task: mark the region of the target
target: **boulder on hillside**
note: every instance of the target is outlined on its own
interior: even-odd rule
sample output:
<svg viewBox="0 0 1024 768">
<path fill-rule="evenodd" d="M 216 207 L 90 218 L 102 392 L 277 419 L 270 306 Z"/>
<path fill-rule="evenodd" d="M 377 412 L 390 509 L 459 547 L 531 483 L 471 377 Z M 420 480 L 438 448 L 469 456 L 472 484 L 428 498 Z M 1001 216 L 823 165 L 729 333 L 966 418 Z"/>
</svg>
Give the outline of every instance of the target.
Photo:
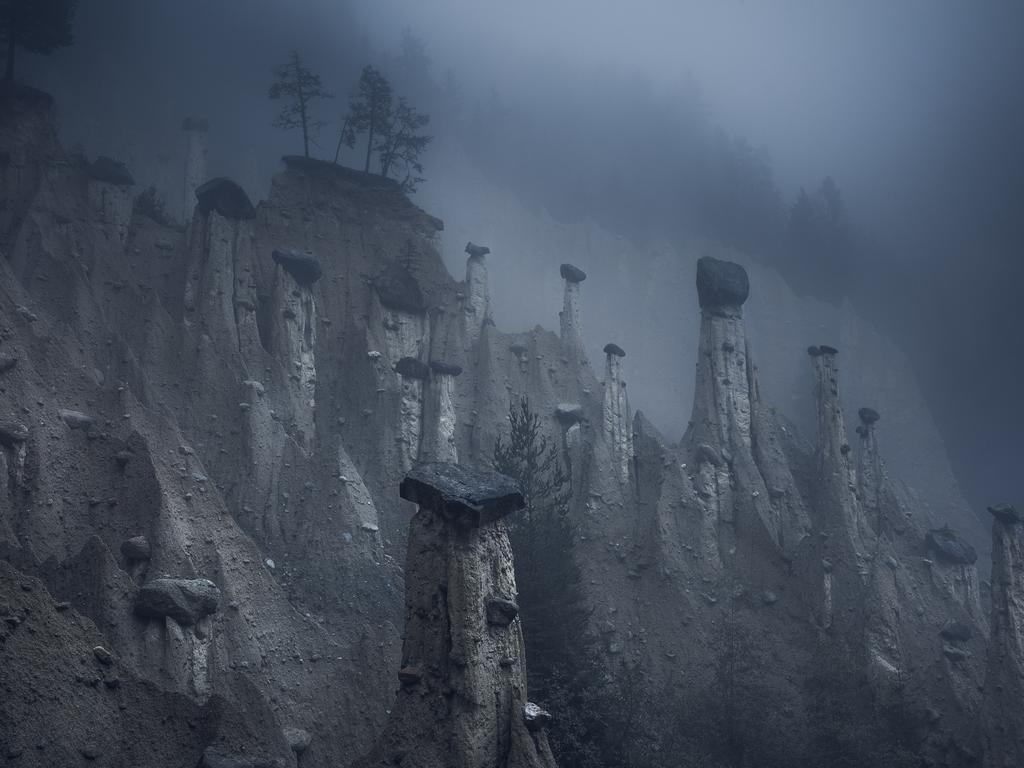
<svg viewBox="0 0 1024 768">
<path fill-rule="evenodd" d="M 929 530 L 925 537 L 926 544 L 940 559 L 950 563 L 966 565 L 975 563 L 977 559 L 977 554 L 974 548 L 958 536 L 947 526 L 942 528 Z"/>
<path fill-rule="evenodd" d="M 182 625 L 190 625 L 217 610 L 220 599 L 220 590 L 213 582 L 206 579 L 189 579 L 161 578 L 150 581 L 141 588 L 136 596 L 134 608 L 136 615 L 145 618 L 163 618 L 169 616 Z"/>
<path fill-rule="evenodd" d="M 27 440 L 29 432 L 28 428 L 23 424 L 12 421 L 0 421 L 0 446 L 11 448 Z"/>
<path fill-rule="evenodd" d="M 148 561 L 151 556 L 151 547 L 147 538 L 142 535 L 137 535 L 126 540 L 120 545 L 120 550 L 125 559 L 131 562 Z"/>
</svg>

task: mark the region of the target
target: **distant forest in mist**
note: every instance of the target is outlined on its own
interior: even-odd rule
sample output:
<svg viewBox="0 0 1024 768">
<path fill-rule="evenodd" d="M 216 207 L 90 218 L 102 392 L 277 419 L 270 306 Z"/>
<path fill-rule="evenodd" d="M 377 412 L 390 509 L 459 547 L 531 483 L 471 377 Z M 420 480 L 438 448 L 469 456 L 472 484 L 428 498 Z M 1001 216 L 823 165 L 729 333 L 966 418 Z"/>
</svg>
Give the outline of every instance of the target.
<svg viewBox="0 0 1024 768">
<path fill-rule="evenodd" d="M 481 83 L 478 75 L 446 66 L 426 35 L 395 17 L 391 44 L 371 43 L 357 13 L 342 3 L 331 7 L 331 24 L 319 24 L 323 9 L 313 2 L 307 15 L 264 0 L 248 4 L 244 14 L 230 3 L 130 3 L 102 0 L 80 7 L 76 47 L 47 59 L 26 59 L 26 79 L 57 93 L 67 140 L 82 141 L 87 151 L 121 156 L 179 142 L 178 125 L 185 114 L 203 114 L 211 119 L 211 170 L 266 184 L 281 154 L 299 152 L 300 138 L 271 128 L 274 106 L 265 96 L 275 67 L 297 48 L 335 97 L 318 105 L 324 125 L 315 154 L 330 160 L 350 89 L 367 62 L 386 72 L 397 94 L 431 117 L 429 131 L 436 138 L 424 159 L 427 186 L 432 163 L 453 147 L 467 153 L 492 183 L 511 189 L 529 205 L 564 220 L 590 220 L 633 241 L 678 243 L 696 237 L 718 241 L 776 267 L 796 292 L 834 303 L 848 301 L 902 345 L 911 357 L 969 497 L 976 504 L 998 497 L 1022 502 L 1018 480 L 1024 412 L 1018 392 L 1024 348 L 1024 315 L 1017 301 L 1024 278 L 1020 247 L 1024 240 L 1021 96 L 1009 87 L 990 101 L 965 102 L 956 108 L 974 112 L 958 129 L 960 153 L 952 157 L 938 142 L 932 174 L 915 185 L 923 193 L 887 214 L 887 227 L 880 230 L 858 212 L 866 206 L 844 194 L 844 178 L 827 170 L 796 189 L 782 189 L 770 153 L 759 145 L 756 126 L 722 126 L 708 105 L 703 84 L 690 77 L 669 88 L 629 66 L 576 64 L 562 52 L 518 61 L 505 82 Z M 901 170 L 896 164 L 877 170 L 880 190 Z M 342 161 L 358 166 L 359 147 Z"/>
</svg>

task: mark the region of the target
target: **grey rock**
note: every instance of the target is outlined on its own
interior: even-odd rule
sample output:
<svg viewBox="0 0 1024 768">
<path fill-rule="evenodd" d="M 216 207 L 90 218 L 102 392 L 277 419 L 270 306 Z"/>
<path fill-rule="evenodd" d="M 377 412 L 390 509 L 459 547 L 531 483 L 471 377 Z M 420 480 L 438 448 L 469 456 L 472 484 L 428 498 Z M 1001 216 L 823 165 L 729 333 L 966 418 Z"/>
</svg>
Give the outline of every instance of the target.
<svg viewBox="0 0 1024 768">
<path fill-rule="evenodd" d="M 606 355 L 613 355 L 619 357 L 625 357 L 626 353 L 621 347 L 614 343 L 609 343 L 604 346 L 603 350 Z"/>
<path fill-rule="evenodd" d="M 518 614 L 519 609 L 514 601 L 501 597 L 493 596 L 486 601 L 486 613 L 488 623 L 495 626 L 507 627 L 514 621 Z"/>
<path fill-rule="evenodd" d="M 875 409 L 868 407 L 863 407 L 858 410 L 858 416 L 864 425 L 871 425 L 877 422 L 880 418 L 880 414 Z"/>
<path fill-rule="evenodd" d="M 966 660 L 971 657 L 970 652 L 954 646 L 948 645 L 943 645 L 943 653 L 951 662 L 961 662 Z"/>
<path fill-rule="evenodd" d="M 567 263 L 563 263 L 560 267 L 560 274 L 562 278 L 568 282 L 575 283 L 580 283 L 586 280 L 587 276 L 586 272 L 571 264 Z"/>
<path fill-rule="evenodd" d="M 11 448 L 26 441 L 29 433 L 28 427 L 18 422 L 8 421 L 0 421 L 0 446 Z"/>
<path fill-rule="evenodd" d="M 216 177 L 197 187 L 195 191 L 199 211 L 204 214 L 214 210 L 226 218 L 238 220 L 255 219 L 256 212 L 248 196 L 239 184 L 225 177 Z"/>
<path fill-rule="evenodd" d="M 102 646 L 97 645 L 92 649 L 94 655 L 99 662 L 105 666 L 109 666 L 113 664 L 113 657 L 111 653 Z"/>
<path fill-rule="evenodd" d="M 205 579 L 187 579 L 161 578 L 150 581 L 140 589 L 136 596 L 134 608 L 136 615 L 146 618 L 162 618 L 168 615 L 180 624 L 190 625 L 207 615 L 214 613 L 218 608 L 220 597 L 220 590 L 213 582 Z"/>
<path fill-rule="evenodd" d="M 933 551 L 940 559 L 950 563 L 967 565 L 974 564 L 977 560 L 976 550 L 947 526 L 942 528 L 930 530 L 926 533 L 925 540 L 927 547 Z"/>
<path fill-rule="evenodd" d="M 124 469 L 135 455 L 130 451 L 124 450 L 118 452 L 115 456 L 115 460 L 120 468 Z"/>
<path fill-rule="evenodd" d="M 1014 506 L 1007 504 L 999 504 L 987 508 L 992 515 L 1001 522 L 1007 525 L 1015 525 L 1022 521 Z"/>
<path fill-rule="evenodd" d="M 555 413 L 556 419 L 565 426 L 570 426 L 584 420 L 584 411 L 581 405 L 577 403 L 560 403 L 556 406 Z"/>
<path fill-rule="evenodd" d="M 969 641 L 973 635 L 973 631 L 970 625 L 957 621 L 952 621 L 944 626 L 940 632 L 940 634 L 944 639 L 952 641 L 963 642 Z"/>
<path fill-rule="evenodd" d="M 129 561 L 146 561 L 150 559 L 151 555 L 151 547 L 147 538 L 143 535 L 138 535 L 126 540 L 121 544 L 120 549 L 123 556 Z"/>
<path fill-rule="evenodd" d="M 107 156 L 99 155 L 87 168 L 88 175 L 95 180 L 118 186 L 132 186 L 135 182 L 133 177 L 124 164 Z"/>
<path fill-rule="evenodd" d="M 409 378 L 423 380 L 428 378 L 430 370 L 429 366 L 416 358 L 412 357 L 403 357 L 393 366 L 396 373 L 405 378 Z"/>
<path fill-rule="evenodd" d="M 422 674 L 417 667 L 409 666 L 405 666 L 400 669 L 398 673 L 398 679 L 403 687 L 409 687 L 418 684 L 422 678 Z"/>
<path fill-rule="evenodd" d="M 513 479 L 499 473 L 472 469 L 456 464 L 440 462 L 420 463 L 412 469 L 401 482 L 400 493 L 402 498 L 417 504 L 445 517 L 474 525 L 486 524 L 523 508 L 524 502 L 521 491 Z"/>
<path fill-rule="evenodd" d="M 310 286 L 317 282 L 322 276 L 322 269 L 319 259 L 312 255 L 295 251 L 275 249 L 272 253 L 272 257 L 275 263 L 279 264 L 299 285 Z"/>
<path fill-rule="evenodd" d="M 304 729 L 291 727 L 287 727 L 283 729 L 284 737 L 291 750 L 297 754 L 303 753 L 310 745 L 312 738 L 311 734 Z"/>
<path fill-rule="evenodd" d="M 468 242 L 465 248 L 465 252 L 472 258 L 480 258 L 490 253 L 489 247 L 477 245 L 471 242 Z"/>
<path fill-rule="evenodd" d="M 551 721 L 552 717 L 551 713 L 532 702 L 527 702 L 523 708 L 523 717 L 529 731 L 534 732 L 540 731 Z"/>
<path fill-rule="evenodd" d="M 716 467 L 721 466 L 723 462 L 722 457 L 718 451 L 710 445 L 705 443 L 702 443 L 697 446 L 695 457 L 697 463 L 708 463 Z"/>
<path fill-rule="evenodd" d="M 738 264 L 709 257 L 701 257 L 697 264 L 697 280 L 698 297 L 701 308 L 732 307 L 740 307 L 749 296 L 749 280 L 746 270 Z"/>
<path fill-rule="evenodd" d="M 94 425 L 96 419 L 79 411 L 67 409 L 60 409 L 59 414 L 61 419 L 70 429 L 88 429 Z"/>
<path fill-rule="evenodd" d="M 15 368 L 19 361 L 19 360 L 16 356 L 4 355 L 0 355 L 0 374 L 3 374 Z"/>
<path fill-rule="evenodd" d="M 388 308 L 415 314 L 423 313 L 426 307 L 419 284 L 406 268 L 397 262 L 393 262 L 373 280 L 373 286 L 382 305 Z"/>
<path fill-rule="evenodd" d="M 456 364 L 438 360 L 431 360 L 429 363 L 429 368 L 435 372 L 444 375 L 459 376 L 463 371 L 462 367 Z"/>
</svg>

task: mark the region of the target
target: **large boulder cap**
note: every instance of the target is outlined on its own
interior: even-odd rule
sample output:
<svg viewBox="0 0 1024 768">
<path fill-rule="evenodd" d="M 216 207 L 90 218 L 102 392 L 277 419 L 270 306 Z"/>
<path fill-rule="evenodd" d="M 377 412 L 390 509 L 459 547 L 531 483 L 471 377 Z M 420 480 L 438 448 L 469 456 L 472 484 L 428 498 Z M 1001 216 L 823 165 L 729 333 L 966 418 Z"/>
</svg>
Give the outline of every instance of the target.
<svg viewBox="0 0 1024 768">
<path fill-rule="evenodd" d="M 858 414 L 860 419 L 864 425 L 871 425 L 877 422 L 880 418 L 880 414 L 876 410 L 869 407 L 863 407 L 859 409 Z"/>
<path fill-rule="evenodd" d="M 458 464 L 442 462 L 417 463 L 400 484 L 401 497 L 448 519 L 468 525 L 480 525 L 495 521 L 524 507 L 525 503 L 521 491 L 513 479 L 496 472 L 471 469 Z"/>
<path fill-rule="evenodd" d="M 124 164 L 109 157 L 100 155 L 89 165 L 87 171 L 90 177 L 98 181 L 118 186 L 132 186 L 135 182 L 133 177 Z"/>
<path fill-rule="evenodd" d="M 471 258 L 480 258 L 490 253 L 490 249 L 488 247 L 474 244 L 471 241 L 466 244 L 465 251 Z"/>
<path fill-rule="evenodd" d="M 272 258 L 301 285 L 310 286 L 322 277 L 322 268 L 320 262 L 315 256 L 290 250 L 281 250 L 275 249 L 272 253 Z"/>
<path fill-rule="evenodd" d="M 999 504 L 987 508 L 990 514 L 1003 523 L 1009 525 L 1014 525 L 1022 521 L 1014 506 L 1007 504 Z"/>
<path fill-rule="evenodd" d="M 697 263 L 697 285 L 700 308 L 739 307 L 745 302 L 749 294 L 749 280 L 746 270 L 738 264 L 709 257 L 701 257 Z"/>
<path fill-rule="evenodd" d="M 622 358 L 626 355 L 625 351 L 618 345 L 614 343 L 609 343 L 604 346 L 603 350 L 606 355 L 611 355 Z"/>
<path fill-rule="evenodd" d="M 220 599 L 220 590 L 213 582 L 205 579 L 158 578 L 147 583 L 137 593 L 134 606 L 135 615 L 145 618 L 158 618 L 171 617 L 181 625 L 190 625 L 217 610 Z"/>
<path fill-rule="evenodd" d="M 976 551 L 971 545 L 961 539 L 948 526 L 943 528 L 931 530 L 927 532 L 925 539 L 927 546 L 934 551 L 939 558 L 948 562 L 965 565 L 975 563 L 977 559 Z"/>
<path fill-rule="evenodd" d="M 429 369 L 428 365 L 413 357 L 403 357 L 393 366 L 396 373 L 405 378 L 417 379 L 422 380 L 429 377 Z"/>
<path fill-rule="evenodd" d="M 254 219 L 257 214 L 248 196 L 239 184 L 225 177 L 215 177 L 196 188 L 195 193 L 198 203 L 199 210 L 204 213 L 214 210 L 226 218 L 240 220 Z"/>
<path fill-rule="evenodd" d="M 560 273 L 562 278 L 568 282 L 573 283 L 580 283 L 586 280 L 587 276 L 586 272 L 571 264 L 563 263 L 560 267 Z"/>
</svg>

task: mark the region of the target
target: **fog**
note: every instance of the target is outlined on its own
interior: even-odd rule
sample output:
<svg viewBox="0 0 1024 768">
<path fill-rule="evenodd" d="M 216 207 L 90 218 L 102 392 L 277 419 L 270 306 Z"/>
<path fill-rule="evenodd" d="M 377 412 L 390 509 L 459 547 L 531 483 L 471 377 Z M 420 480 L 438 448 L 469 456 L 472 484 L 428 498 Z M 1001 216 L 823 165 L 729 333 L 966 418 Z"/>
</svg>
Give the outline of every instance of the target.
<svg viewBox="0 0 1024 768">
<path fill-rule="evenodd" d="M 971 504 L 1024 500 L 1020 473 L 1024 411 L 1019 394 L 1024 345 L 1022 244 L 1024 240 L 1024 5 L 1017 2 L 671 2 L 437 0 L 144 2 L 92 0 L 79 8 L 76 46 L 44 59 L 27 60 L 28 80 L 57 94 L 66 141 L 124 158 L 143 184 L 157 184 L 174 208 L 182 116 L 199 113 L 211 117 L 211 171 L 236 177 L 262 197 L 283 153 L 297 151 L 296 137 L 271 128 L 274 106 L 265 96 L 274 68 L 292 48 L 300 50 L 336 97 L 321 110 L 329 122 L 315 153 L 330 158 L 349 89 L 367 61 L 382 66 L 410 99 L 432 113 L 434 140 L 419 202 L 450 222 L 444 252 L 457 277 L 468 198 L 495 217 L 514 200 L 519 221 L 531 216 L 569 243 L 593 242 L 630 242 L 618 254 L 648 253 L 639 270 L 713 240 L 782 275 L 797 293 L 827 305 L 847 302 L 907 352 Z M 514 259 L 527 256 L 496 251 L 492 291 L 498 325 L 557 327 L 557 279 L 524 275 Z M 812 193 L 833 177 L 843 200 L 842 253 L 794 250 L 790 212 L 802 188 Z M 632 407 L 651 411 L 667 432 L 678 436 L 690 405 L 653 402 L 655 389 L 676 396 L 674 381 L 631 381 Z M 633 349 L 692 347 L 692 330 L 667 325 L 645 329 L 631 329 Z M 597 287 L 589 312 L 596 330 L 617 327 Z M 403 30 L 421 40 L 431 65 L 400 57 Z M 501 222 L 479 221 L 480 241 L 502 232 Z M 629 357 L 634 375 L 662 375 Z M 550 252 L 542 263 L 572 260 Z"/>
</svg>

